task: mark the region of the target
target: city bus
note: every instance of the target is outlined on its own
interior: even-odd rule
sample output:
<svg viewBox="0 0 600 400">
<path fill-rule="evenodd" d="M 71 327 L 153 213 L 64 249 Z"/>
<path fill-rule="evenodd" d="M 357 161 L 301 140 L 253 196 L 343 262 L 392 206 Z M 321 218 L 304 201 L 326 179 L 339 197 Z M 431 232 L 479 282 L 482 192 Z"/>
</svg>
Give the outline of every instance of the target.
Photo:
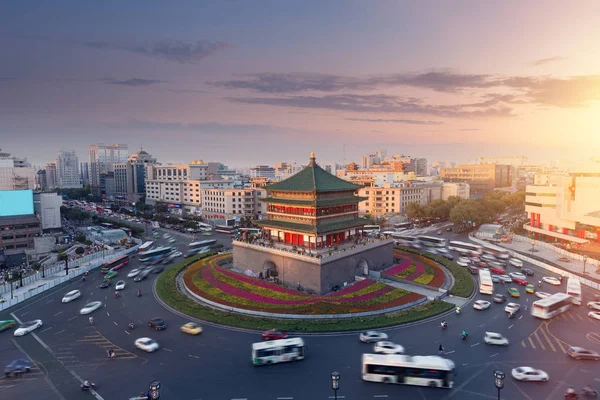
<svg viewBox="0 0 600 400">
<path fill-rule="evenodd" d="M 217 241 L 213 239 L 209 239 L 211 240 L 204 240 L 202 241 L 189 243 L 187 246 L 187 252 L 193 252 L 193 255 L 194 254 L 210 249 L 216 245 Z"/>
<path fill-rule="evenodd" d="M 216 232 L 222 233 L 226 233 L 231 235 L 235 234 L 237 230 L 235 227 L 229 226 L 216 226 L 215 229 Z"/>
<path fill-rule="evenodd" d="M 482 246 L 471 243 L 456 241 L 450 241 L 448 246 L 449 250 L 474 254 L 481 254 L 482 252 Z"/>
<path fill-rule="evenodd" d="M 400 233 L 395 233 L 391 235 L 397 245 L 409 246 L 410 245 L 416 243 L 418 243 L 418 239 L 415 237 L 411 236 L 403 235 Z"/>
<path fill-rule="evenodd" d="M 568 311 L 571 307 L 573 303 L 573 300 L 571 296 L 565 293 L 555 293 L 549 297 L 534 302 L 531 309 L 531 315 L 541 319 L 549 319 L 561 313 Z"/>
<path fill-rule="evenodd" d="M 302 338 L 291 338 L 289 339 L 285 339 L 262 342 L 252 344 L 252 361 L 255 366 L 275 364 L 276 363 L 292 361 L 303 360 L 305 356 L 305 346 Z"/>
<path fill-rule="evenodd" d="M 413 385 L 443 388 L 452 388 L 455 365 L 453 361 L 437 356 L 419 356 L 397 355 L 369 354 L 363 354 L 362 361 L 362 377 L 364 381 Z"/>
<path fill-rule="evenodd" d="M 139 254 L 139 261 L 143 263 L 152 261 L 157 259 L 168 254 L 172 251 L 172 247 L 158 247 L 160 248 L 153 249 L 140 253 Z"/>
<path fill-rule="evenodd" d="M 492 295 L 493 293 L 493 282 L 491 276 L 490 270 L 486 269 L 480 269 L 479 272 L 479 290 L 481 294 L 485 294 Z"/>
<path fill-rule="evenodd" d="M 102 267 L 101 268 L 101 273 L 105 274 L 112 270 L 112 271 L 116 271 L 129 263 L 129 256 L 127 255 L 123 255 L 111 261 L 104 263 Z"/>
<path fill-rule="evenodd" d="M 379 233 L 380 231 L 380 225 L 364 225 L 363 230 L 366 233 Z"/>
<path fill-rule="evenodd" d="M 154 242 L 152 241 L 147 241 L 141 245 L 138 249 L 138 251 L 139 253 L 144 252 L 148 250 L 153 246 Z"/>
<path fill-rule="evenodd" d="M 411 229 L 413 228 L 413 223 L 411 222 L 404 222 L 406 223 L 402 223 L 394 224 L 394 229 L 397 231 L 399 231 Z"/>
<path fill-rule="evenodd" d="M 507 250 L 500 250 L 489 247 L 488 248 L 487 246 L 482 248 L 483 253 L 489 254 L 495 256 L 496 258 L 505 260 L 509 258 L 509 254 Z"/>
<path fill-rule="evenodd" d="M 418 236 L 418 240 L 424 245 L 430 247 L 445 247 L 447 243 L 446 239 L 445 238 L 426 236 Z"/>
<path fill-rule="evenodd" d="M 199 230 L 203 231 L 204 232 L 210 232 L 213 230 L 212 225 L 206 223 L 198 222 L 197 225 Z"/>
<path fill-rule="evenodd" d="M 572 297 L 572 301 L 574 305 L 581 305 L 582 298 L 581 283 L 579 279 L 577 278 L 569 278 L 567 282 L 567 289 L 566 293 Z"/>
</svg>

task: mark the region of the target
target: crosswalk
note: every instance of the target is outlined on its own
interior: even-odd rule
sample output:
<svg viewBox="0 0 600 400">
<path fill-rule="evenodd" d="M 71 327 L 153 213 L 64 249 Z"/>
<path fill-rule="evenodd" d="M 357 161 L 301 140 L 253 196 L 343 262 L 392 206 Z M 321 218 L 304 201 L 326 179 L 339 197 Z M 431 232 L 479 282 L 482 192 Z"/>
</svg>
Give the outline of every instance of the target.
<svg viewBox="0 0 600 400">
<path fill-rule="evenodd" d="M 7 390 L 20 385 L 26 384 L 26 383 L 37 379 L 42 376 L 42 372 L 36 366 L 32 366 L 31 372 L 26 373 L 19 377 L 12 376 L 8 379 L 4 374 L 0 378 L 0 392 Z"/>
<path fill-rule="evenodd" d="M 124 360 L 138 358 L 138 356 L 116 345 L 109 340 L 97 331 L 85 336 L 81 339 L 77 340 L 77 343 L 94 345 L 103 348 L 105 352 L 108 348 L 113 350 L 116 356 L 116 360 Z"/>
<path fill-rule="evenodd" d="M 583 324 L 591 322 L 584 316 L 578 315 L 577 313 L 570 311 L 555 316 L 552 320 L 542 322 L 538 328 L 534 331 L 525 339 L 521 343 L 521 347 L 541 351 L 546 351 L 567 353 L 568 348 L 572 345 L 558 338 L 552 334 L 548 327 L 550 322 L 561 321 L 568 324 Z M 600 344 L 600 334 L 598 337 L 598 341 Z"/>
</svg>

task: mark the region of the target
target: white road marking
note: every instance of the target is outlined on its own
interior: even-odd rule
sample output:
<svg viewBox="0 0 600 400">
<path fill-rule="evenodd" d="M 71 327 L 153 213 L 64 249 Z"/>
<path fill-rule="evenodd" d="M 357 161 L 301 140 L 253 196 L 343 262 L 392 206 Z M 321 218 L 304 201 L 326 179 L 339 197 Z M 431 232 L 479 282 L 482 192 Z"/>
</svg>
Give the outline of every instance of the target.
<svg viewBox="0 0 600 400">
<path fill-rule="evenodd" d="M 247 400 L 247 398 L 233 398 L 230 400 Z"/>
<path fill-rule="evenodd" d="M 293 400 L 293 397 L 277 397 L 277 400 Z"/>
<path fill-rule="evenodd" d="M 110 318 L 110 314 L 107 312 L 106 313 L 108 317 L 109 316 Z"/>
<path fill-rule="evenodd" d="M 514 325 L 515 324 L 511 325 L 507 328 L 510 329 L 514 326 Z"/>
<path fill-rule="evenodd" d="M 468 365 L 468 363 L 463 363 L 462 366 L 464 366 Z"/>
<path fill-rule="evenodd" d="M 484 326 L 486 324 L 482 324 L 479 326 L 480 328 Z"/>
<path fill-rule="evenodd" d="M 522 314 L 519 318 L 520 321 L 523 317 L 523 316 Z"/>
<path fill-rule="evenodd" d="M 477 343 L 470 346 L 473 347 L 479 345 L 480 344 L 479 342 Z"/>
<path fill-rule="evenodd" d="M 21 316 L 24 316 L 30 312 L 24 312 L 26 313 L 22 313 Z"/>
<path fill-rule="evenodd" d="M 337 399 L 345 399 L 345 396 L 337 396 Z M 330 399 L 335 399 L 335 397 L 333 396 L 329 396 Z M 233 398 L 232 400 L 234 400 Z"/>
<path fill-rule="evenodd" d="M 62 330 L 56 333 L 55 334 L 55 335 L 59 335 L 59 334 L 64 332 L 67 330 Z"/>
<path fill-rule="evenodd" d="M 525 309 L 526 312 L 528 307 L 528 306 L 526 304 Z"/>
<path fill-rule="evenodd" d="M 41 333 L 45 332 L 53 328 L 54 327 L 51 327 L 47 328 L 39 332 Z"/>
<path fill-rule="evenodd" d="M 90 296 L 93 295 L 93 292 L 90 292 L 89 296 L 90 294 Z"/>
<path fill-rule="evenodd" d="M 443 353 L 445 354 L 451 354 L 456 352 L 454 351 L 450 351 L 448 352 Z"/>
<path fill-rule="evenodd" d="M 171 349 L 163 348 L 164 351 L 172 352 L 172 350 Z"/>
<path fill-rule="evenodd" d="M 57 316 L 63 312 L 61 311 L 57 312 L 59 313 L 54 314 L 54 316 Z"/>
<path fill-rule="evenodd" d="M 589 371 L 584 369 L 580 369 L 580 372 L 584 373 L 588 373 Z"/>
<path fill-rule="evenodd" d="M 194 358 L 199 359 L 199 357 L 198 356 L 190 355 L 188 356 Z"/>
<path fill-rule="evenodd" d="M 497 318 L 500 314 L 500 313 L 496 315 L 492 318 L 494 319 Z"/>
<path fill-rule="evenodd" d="M 46 302 L 47 304 L 52 302 L 55 300 L 51 299 Z"/>
<path fill-rule="evenodd" d="M 118 325 L 114 320 L 113 322 L 117 327 Z"/>
<path fill-rule="evenodd" d="M 127 331 L 124 332 L 129 335 L 131 334 Z"/>
<path fill-rule="evenodd" d="M 493 357 L 497 356 L 499 353 L 495 353 L 495 354 L 489 356 L 490 358 Z"/>
<path fill-rule="evenodd" d="M 74 316 L 68 319 L 68 321 L 70 321 L 78 317 L 76 316 Z"/>
</svg>

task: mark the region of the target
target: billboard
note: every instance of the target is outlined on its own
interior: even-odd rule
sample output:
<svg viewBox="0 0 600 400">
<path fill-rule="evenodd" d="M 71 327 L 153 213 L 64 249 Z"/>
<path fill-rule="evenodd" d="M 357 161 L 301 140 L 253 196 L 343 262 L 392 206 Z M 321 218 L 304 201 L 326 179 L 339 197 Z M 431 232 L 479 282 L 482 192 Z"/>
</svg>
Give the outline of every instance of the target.
<svg viewBox="0 0 600 400">
<path fill-rule="evenodd" d="M 8 191 L 0 191 L 0 217 L 23 215 L 30 215 L 34 214 L 33 199 L 33 192 L 30 190 L 10 190 Z"/>
</svg>

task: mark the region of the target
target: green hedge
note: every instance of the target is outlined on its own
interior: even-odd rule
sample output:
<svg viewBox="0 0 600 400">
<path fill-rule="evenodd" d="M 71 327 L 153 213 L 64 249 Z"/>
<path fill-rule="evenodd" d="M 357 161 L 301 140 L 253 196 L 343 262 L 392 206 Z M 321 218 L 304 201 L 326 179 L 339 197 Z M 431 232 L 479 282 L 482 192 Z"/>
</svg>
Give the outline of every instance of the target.
<svg viewBox="0 0 600 400">
<path fill-rule="evenodd" d="M 438 300 L 433 301 L 411 309 L 388 313 L 370 317 L 362 317 L 338 319 L 317 319 L 305 320 L 279 319 L 247 316 L 241 314 L 218 310 L 208 307 L 199 304 L 177 290 L 175 281 L 177 274 L 191 264 L 206 256 L 197 256 L 182 261 L 174 265 L 159 276 L 156 282 L 157 293 L 165 303 L 183 313 L 202 320 L 224 325 L 260 330 L 265 330 L 275 328 L 290 331 L 324 332 L 331 331 L 347 331 L 389 326 L 416 321 L 439 314 L 452 309 L 454 305 Z"/>
<path fill-rule="evenodd" d="M 473 278 L 466 268 L 462 267 L 455 262 L 446 258 L 426 252 L 422 252 L 415 249 L 402 246 L 395 246 L 399 249 L 403 251 L 421 255 L 437 262 L 443 265 L 451 272 L 455 279 L 455 282 L 453 286 L 450 290 L 450 294 L 461 297 L 469 298 L 475 289 Z"/>
</svg>

